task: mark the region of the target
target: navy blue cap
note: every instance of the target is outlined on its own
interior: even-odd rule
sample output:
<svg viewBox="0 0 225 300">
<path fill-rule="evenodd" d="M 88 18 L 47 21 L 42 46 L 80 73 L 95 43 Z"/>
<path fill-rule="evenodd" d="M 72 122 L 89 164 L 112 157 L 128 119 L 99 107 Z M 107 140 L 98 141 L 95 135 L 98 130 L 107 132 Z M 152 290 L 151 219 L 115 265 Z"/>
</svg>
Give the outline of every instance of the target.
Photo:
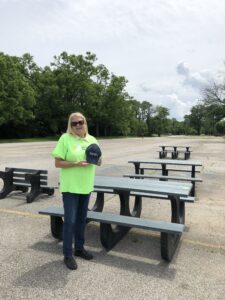
<svg viewBox="0 0 225 300">
<path fill-rule="evenodd" d="M 100 157 L 101 157 L 102 153 L 101 154 L 101 150 L 97 144 L 90 144 L 86 149 L 86 160 L 88 163 L 95 164 L 97 165 Z"/>
</svg>

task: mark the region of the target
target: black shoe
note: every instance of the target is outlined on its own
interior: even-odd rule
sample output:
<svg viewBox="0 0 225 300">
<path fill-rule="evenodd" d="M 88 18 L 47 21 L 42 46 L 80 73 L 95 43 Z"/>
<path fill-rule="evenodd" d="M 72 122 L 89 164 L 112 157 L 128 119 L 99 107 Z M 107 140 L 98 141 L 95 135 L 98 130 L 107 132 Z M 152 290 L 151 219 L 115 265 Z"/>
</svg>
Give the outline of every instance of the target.
<svg viewBox="0 0 225 300">
<path fill-rule="evenodd" d="M 74 258 L 72 257 L 64 257 L 64 262 L 68 269 L 75 270 L 77 269 L 77 264 Z"/>
<path fill-rule="evenodd" d="M 86 249 L 81 249 L 83 250 L 75 250 L 75 256 L 78 256 L 86 260 L 90 260 L 93 259 L 93 255 L 85 250 Z"/>
</svg>

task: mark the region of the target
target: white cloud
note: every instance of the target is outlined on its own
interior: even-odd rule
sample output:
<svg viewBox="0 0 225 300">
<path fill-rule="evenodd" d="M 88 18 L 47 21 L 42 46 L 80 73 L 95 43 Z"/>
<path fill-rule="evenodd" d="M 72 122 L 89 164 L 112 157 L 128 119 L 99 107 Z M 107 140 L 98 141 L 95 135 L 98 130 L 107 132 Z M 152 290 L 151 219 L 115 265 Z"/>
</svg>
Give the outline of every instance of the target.
<svg viewBox="0 0 225 300">
<path fill-rule="evenodd" d="M 201 70 L 198 72 L 191 72 L 188 66 L 184 62 L 180 62 L 177 66 L 177 71 L 179 75 L 183 75 L 184 79 L 182 84 L 187 85 L 201 92 L 204 88 L 212 82 L 213 78 L 212 74 L 207 70 Z"/>
<path fill-rule="evenodd" d="M 184 64 L 186 63 L 182 62 L 177 65 L 177 70 L 178 74 L 184 75 L 185 76 L 189 76 L 190 70 L 189 72 L 189 68 Z"/>
<path fill-rule="evenodd" d="M 183 119 L 184 115 L 189 114 L 192 106 L 196 104 L 199 94 L 194 91 L 185 87 L 183 87 L 177 83 L 173 85 L 167 84 L 161 84 L 160 86 L 154 85 L 156 86 L 146 86 L 143 84 L 139 86 L 139 91 L 136 95 L 137 97 L 147 101 L 150 101 L 154 106 L 159 105 L 163 106 L 168 108 L 170 112 L 170 117 L 176 118 L 179 120 Z"/>
<path fill-rule="evenodd" d="M 182 120 L 183 116 L 189 113 L 190 108 L 190 104 L 189 106 L 188 103 L 183 100 L 179 99 L 178 95 L 174 94 L 170 94 L 172 95 L 167 95 L 167 99 L 166 100 L 167 106 L 170 110 L 171 114 L 171 117 L 177 118 L 178 120 Z"/>
<path fill-rule="evenodd" d="M 38 64 L 42 66 L 49 64 L 53 59 L 53 55 L 58 55 L 64 50 L 69 53 L 80 54 L 90 51 L 96 54 L 98 58 L 98 62 L 104 64 L 112 73 L 125 76 L 129 82 L 127 88 L 129 93 L 141 101 L 146 100 L 169 107 L 172 115 L 180 118 L 199 98 L 202 87 L 215 76 L 216 72 L 224 68 L 223 64 L 225 49 L 225 3 L 220 0 L 133 0 L 127 1 L 111 0 L 0 0 L 0 21 L 1 51 L 14 55 L 21 55 L 26 52 L 30 52 Z"/>
</svg>

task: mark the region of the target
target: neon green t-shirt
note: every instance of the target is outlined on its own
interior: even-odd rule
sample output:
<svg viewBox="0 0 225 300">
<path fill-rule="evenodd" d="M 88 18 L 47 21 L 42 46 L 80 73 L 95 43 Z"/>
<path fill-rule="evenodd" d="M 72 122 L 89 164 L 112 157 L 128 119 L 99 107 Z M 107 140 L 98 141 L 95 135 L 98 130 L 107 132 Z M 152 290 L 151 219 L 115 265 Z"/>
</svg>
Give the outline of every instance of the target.
<svg viewBox="0 0 225 300">
<path fill-rule="evenodd" d="M 92 190 L 93 192 L 94 180 L 96 166 L 92 164 L 84 167 L 79 166 L 64 168 L 60 168 L 60 192 L 67 192 L 79 194 L 89 194 Z M 91 144 L 94 143 L 98 144 L 97 140 L 92 136 L 87 134 L 85 138 L 81 138 L 68 133 L 64 133 L 60 138 L 55 148 L 52 152 L 52 156 L 60 158 L 67 161 L 77 162 L 79 161 L 86 160 L 85 153 L 86 148 Z"/>
</svg>

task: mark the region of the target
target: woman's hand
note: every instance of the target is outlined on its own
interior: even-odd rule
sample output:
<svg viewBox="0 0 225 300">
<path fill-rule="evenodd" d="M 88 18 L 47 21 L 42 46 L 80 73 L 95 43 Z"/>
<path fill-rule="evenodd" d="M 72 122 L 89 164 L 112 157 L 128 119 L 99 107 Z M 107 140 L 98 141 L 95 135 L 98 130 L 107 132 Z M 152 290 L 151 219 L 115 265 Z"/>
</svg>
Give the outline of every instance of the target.
<svg viewBox="0 0 225 300">
<path fill-rule="evenodd" d="M 84 167 L 89 165 L 90 164 L 86 161 L 78 161 L 80 162 L 76 162 L 75 161 L 74 166 L 83 166 Z"/>
<path fill-rule="evenodd" d="M 102 157 L 100 157 L 98 161 L 97 166 L 101 166 L 102 162 Z"/>
<path fill-rule="evenodd" d="M 66 161 L 60 158 L 55 158 L 55 166 L 56 168 L 60 168 L 77 167 L 85 167 L 89 165 L 89 164 L 87 161 L 83 161 L 75 162 Z"/>
</svg>

